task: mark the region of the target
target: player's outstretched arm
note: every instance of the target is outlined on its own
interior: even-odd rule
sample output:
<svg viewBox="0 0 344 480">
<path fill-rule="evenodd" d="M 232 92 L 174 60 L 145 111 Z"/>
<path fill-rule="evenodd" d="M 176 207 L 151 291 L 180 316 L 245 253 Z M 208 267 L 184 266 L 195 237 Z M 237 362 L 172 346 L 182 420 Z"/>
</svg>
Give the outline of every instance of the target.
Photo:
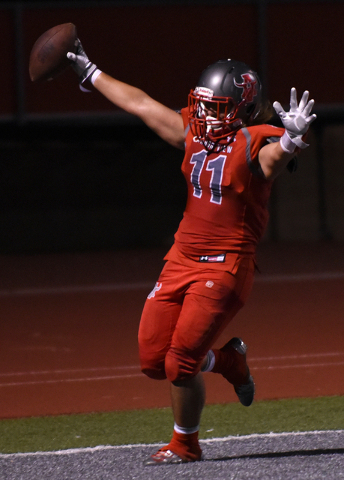
<svg viewBox="0 0 344 480">
<path fill-rule="evenodd" d="M 274 179 L 286 166 L 289 162 L 296 154 L 296 149 L 304 149 L 309 145 L 303 141 L 303 137 L 307 132 L 311 123 L 316 119 L 316 115 L 311 113 L 314 104 L 314 100 L 308 101 L 309 92 L 305 91 L 302 96 L 300 103 L 297 105 L 297 98 L 296 89 L 292 87 L 290 98 L 290 109 L 287 113 L 279 102 L 274 102 L 273 106 L 276 112 L 279 116 L 285 128 L 285 132 L 278 142 L 264 146 L 259 153 L 259 161 L 262 169 L 267 179 Z"/>
<path fill-rule="evenodd" d="M 156 101 L 140 89 L 115 79 L 98 69 L 97 66 L 90 61 L 85 52 L 79 39 L 76 53 L 68 52 L 67 56 L 71 62 L 73 68 L 79 76 L 80 87 L 83 89 L 82 84 L 87 80 L 91 82 L 98 91 L 114 104 L 125 111 L 138 117 L 150 128 L 158 134 L 161 138 L 177 148 L 184 149 L 184 128 L 181 115 L 173 110 Z"/>
</svg>

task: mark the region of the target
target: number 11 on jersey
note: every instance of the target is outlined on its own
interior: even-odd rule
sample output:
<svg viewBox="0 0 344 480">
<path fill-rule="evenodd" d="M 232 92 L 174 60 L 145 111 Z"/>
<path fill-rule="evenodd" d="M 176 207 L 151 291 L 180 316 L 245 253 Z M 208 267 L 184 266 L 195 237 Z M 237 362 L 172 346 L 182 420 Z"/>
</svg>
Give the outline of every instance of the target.
<svg viewBox="0 0 344 480">
<path fill-rule="evenodd" d="M 209 187 L 211 191 L 211 202 L 217 204 L 221 204 L 222 200 L 222 196 L 221 185 L 226 158 L 226 155 L 220 155 L 214 159 L 209 161 L 205 170 L 212 172 Z M 202 190 L 200 182 L 200 179 L 207 156 L 207 152 L 204 150 L 192 155 L 190 163 L 194 165 L 191 174 L 191 182 L 194 188 L 193 195 L 198 198 L 201 198 L 202 194 Z"/>
</svg>

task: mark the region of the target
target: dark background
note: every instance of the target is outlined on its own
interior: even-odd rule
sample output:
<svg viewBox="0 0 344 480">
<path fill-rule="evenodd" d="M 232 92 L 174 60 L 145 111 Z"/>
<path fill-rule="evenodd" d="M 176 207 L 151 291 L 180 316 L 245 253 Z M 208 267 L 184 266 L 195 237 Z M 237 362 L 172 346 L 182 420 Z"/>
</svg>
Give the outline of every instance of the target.
<svg viewBox="0 0 344 480">
<path fill-rule="evenodd" d="M 93 250 L 135 247 L 169 246 L 182 215 L 185 199 L 184 181 L 180 172 L 182 153 L 165 144 L 136 119 L 120 111 L 97 92 L 83 93 L 78 89 L 77 78 L 72 68 L 52 82 L 32 83 L 27 72 L 31 46 L 43 32 L 57 24 L 71 22 L 75 24 L 88 56 L 101 69 L 121 80 L 141 88 L 158 100 L 177 110 L 186 105 L 188 92 L 205 66 L 221 58 L 233 58 L 244 61 L 258 71 L 264 83 L 266 96 L 287 106 L 291 87 L 295 86 L 300 94 L 307 88 L 315 100 L 318 119 L 312 126 L 309 138 L 311 145 L 302 155 L 298 172 L 292 175 L 284 174 L 276 181 L 271 202 L 271 221 L 264 240 L 315 241 L 340 241 L 344 239 L 343 216 L 344 212 L 342 151 L 344 134 L 342 125 L 344 108 L 343 70 L 341 53 L 344 49 L 342 22 L 344 11 L 344 1 L 213 1 L 136 1 L 4 2 L 0 4 L 1 57 L 0 104 L 0 253 L 20 253 Z"/>
</svg>

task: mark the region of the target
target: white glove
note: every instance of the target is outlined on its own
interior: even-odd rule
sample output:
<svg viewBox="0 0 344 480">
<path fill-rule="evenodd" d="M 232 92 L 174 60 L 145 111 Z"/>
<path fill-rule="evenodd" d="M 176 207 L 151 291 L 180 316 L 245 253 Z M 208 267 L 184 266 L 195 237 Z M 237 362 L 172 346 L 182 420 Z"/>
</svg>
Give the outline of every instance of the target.
<svg viewBox="0 0 344 480">
<path fill-rule="evenodd" d="M 72 63 L 72 67 L 75 71 L 79 77 L 79 81 L 80 89 L 84 91 L 89 91 L 80 86 L 87 80 L 91 81 L 92 84 L 101 72 L 96 65 L 91 62 L 85 52 L 79 39 L 77 39 L 77 46 L 76 53 L 68 52 L 67 57 Z"/>
<path fill-rule="evenodd" d="M 305 148 L 309 145 L 302 140 L 303 135 L 305 135 L 308 130 L 310 125 L 316 118 L 315 114 L 310 115 L 312 109 L 314 104 L 314 100 L 308 101 L 309 92 L 305 91 L 302 96 L 300 103 L 297 106 L 297 96 L 296 89 L 292 87 L 290 97 L 290 111 L 285 113 L 285 111 L 279 102 L 274 102 L 273 106 L 276 112 L 279 116 L 286 130 L 280 140 L 280 143 L 283 150 L 288 153 L 293 153 L 297 147 L 301 148 Z"/>
</svg>

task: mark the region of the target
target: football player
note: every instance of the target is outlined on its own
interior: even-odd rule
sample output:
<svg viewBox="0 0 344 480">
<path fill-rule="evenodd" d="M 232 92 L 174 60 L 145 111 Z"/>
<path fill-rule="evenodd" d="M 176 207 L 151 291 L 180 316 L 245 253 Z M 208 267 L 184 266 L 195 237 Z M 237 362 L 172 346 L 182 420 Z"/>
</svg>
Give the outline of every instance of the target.
<svg viewBox="0 0 344 480">
<path fill-rule="evenodd" d="M 273 181 L 285 168 L 294 169 L 296 155 L 307 146 L 305 135 L 317 115 L 311 113 L 314 101 L 308 101 L 308 91 L 304 92 L 298 104 L 295 88 L 291 89 L 290 109 L 287 113 L 277 101 L 273 105 L 284 127 L 275 127 L 265 123 L 271 118 L 273 110 L 263 99 L 261 82 L 256 72 L 244 63 L 230 59 L 220 60 L 209 66 L 202 72 L 195 88 L 190 91 L 188 105 L 179 112 L 172 110 L 154 99 L 141 90 L 118 80 L 101 71 L 88 58 L 79 40 L 77 51 L 67 55 L 80 80 L 81 87 L 87 80 L 112 103 L 139 118 L 165 141 L 185 152 L 182 169 L 188 188 L 187 204 L 172 247 L 165 256 L 166 262 L 155 286 L 145 302 L 139 329 L 139 350 L 142 372 L 156 380 L 168 379 L 171 386 L 171 397 L 174 420 L 173 435 L 169 444 L 160 449 L 145 461 L 146 465 L 189 462 L 203 459 L 198 437 L 201 414 L 205 401 L 204 372 L 219 373 L 233 386 L 240 402 L 249 407 L 254 399 L 255 385 L 246 360 L 246 344 L 238 337 L 231 338 L 220 350 L 212 347 L 231 320 L 244 305 L 251 290 L 254 276 L 256 247 L 264 232 L 268 221 L 267 205 Z"/>
</svg>

